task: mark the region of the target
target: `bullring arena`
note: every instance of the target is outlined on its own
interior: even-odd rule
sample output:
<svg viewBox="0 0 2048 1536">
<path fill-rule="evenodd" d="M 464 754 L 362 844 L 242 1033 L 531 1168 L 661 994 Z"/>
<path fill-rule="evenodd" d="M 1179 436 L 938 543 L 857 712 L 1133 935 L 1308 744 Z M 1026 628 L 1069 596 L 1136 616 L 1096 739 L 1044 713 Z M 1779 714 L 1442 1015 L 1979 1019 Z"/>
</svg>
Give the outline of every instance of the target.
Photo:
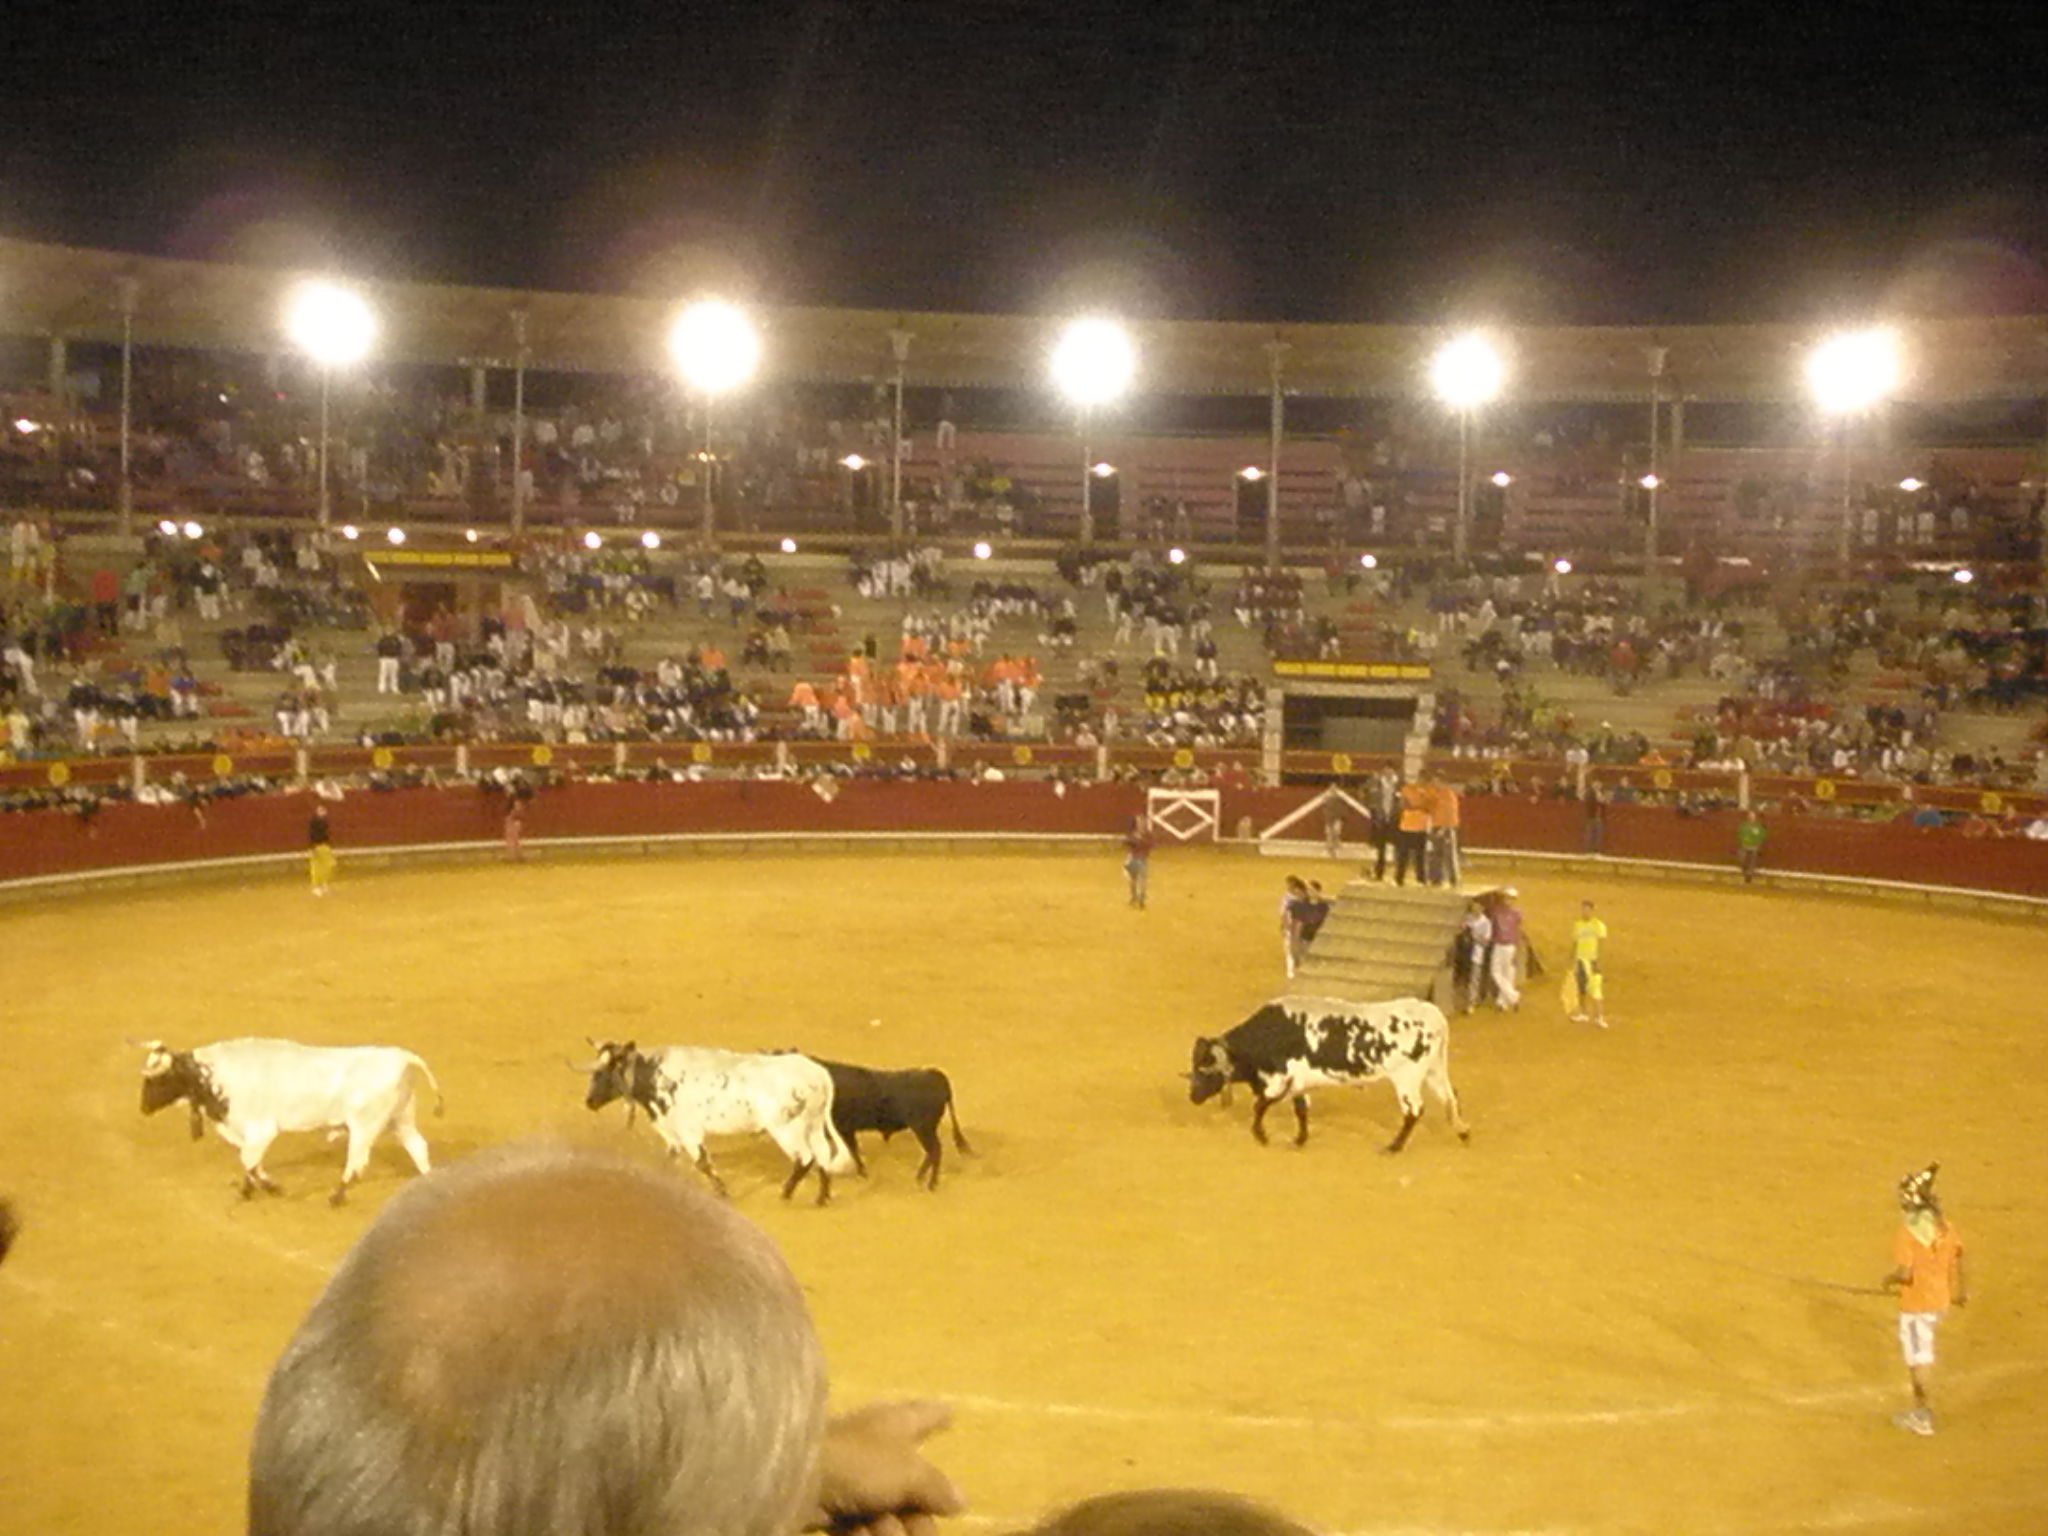
<svg viewBox="0 0 2048 1536">
<path fill-rule="evenodd" d="M 1245 1104 L 1190 1106 L 1180 1076 L 1193 1035 L 1219 1032 L 1284 986 L 1272 913 L 1283 874 L 1350 875 L 1355 863 L 1170 846 L 1155 856 L 1150 910 L 1127 908 L 1113 841 L 835 845 L 782 841 L 606 858 L 544 844 L 534 862 L 395 863 L 348 848 L 333 898 L 308 900 L 298 862 L 0 908 L 9 1013 L 0 1167 L 26 1227 L 0 1282 L 0 1404 L 8 1530 L 198 1534 L 238 1528 L 250 1424 L 268 1367 L 340 1255 L 412 1171 L 389 1143 L 345 1209 L 325 1201 L 341 1150 L 316 1136 L 284 1137 L 269 1158 L 283 1195 L 242 1203 L 229 1148 L 136 1112 L 140 1037 L 187 1045 L 240 1033 L 406 1044 L 431 1062 L 447 1094 L 446 1118 L 422 1122 L 440 1162 L 517 1136 L 558 1135 L 660 1159 L 648 1127 L 588 1111 L 565 1063 L 590 1038 L 801 1049 L 871 1064 L 946 1067 L 976 1156 L 952 1154 L 936 1195 L 913 1187 L 914 1147 L 876 1145 L 829 1209 L 775 1199 L 784 1164 L 763 1139 L 716 1149 L 734 1200 L 783 1245 L 821 1323 L 837 1401 L 933 1393 L 957 1410 L 937 1454 L 973 1499 L 967 1529 L 1016 1530 L 1058 1503 L 1112 1487 L 1199 1483 L 1251 1493 L 1333 1533 L 2033 1532 L 2042 1529 L 2047 1324 L 2038 925 L 1905 903 L 1630 876 L 1620 865 L 1478 861 L 1466 883 L 1516 880 L 1539 948 L 1554 957 L 1580 898 L 1596 898 L 1611 923 L 1609 1031 L 1568 1023 L 1551 973 L 1519 1012 L 1454 1020 L 1452 1064 L 1475 1138 L 1461 1148 L 1434 1110 L 1399 1159 L 1380 1155 L 1397 1113 L 1385 1087 L 1321 1096 L 1307 1148 L 1252 1143 Z M 1886 1421 L 1904 1397 L 1884 1273 L 1897 1176 L 1934 1156 L 1970 1248 L 1976 1299 L 1942 1334 L 1940 1438 L 1908 1439 Z"/>
</svg>

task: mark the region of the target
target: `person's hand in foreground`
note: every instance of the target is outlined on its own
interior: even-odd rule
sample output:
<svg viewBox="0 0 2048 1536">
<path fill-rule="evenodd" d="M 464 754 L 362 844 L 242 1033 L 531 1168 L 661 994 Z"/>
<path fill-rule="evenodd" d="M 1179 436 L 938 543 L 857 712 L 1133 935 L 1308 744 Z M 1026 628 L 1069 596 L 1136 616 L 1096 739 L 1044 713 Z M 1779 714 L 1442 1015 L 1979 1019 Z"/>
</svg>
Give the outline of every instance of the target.
<svg viewBox="0 0 2048 1536">
<path fill-rule="evenodd" d="M 951 1411 L 947 1404 L 927 1399 L 872 1404 L 834 1417 L 827 1422 L 819 1460 L 818 1494 L 804 1528 L 860 1536 L 937 1536 L 937 1517 L 962 1513 L 966 1501 L 951 1480 L 921 1453 L 921 1441 L 950 1425 Z"/>
</svg>

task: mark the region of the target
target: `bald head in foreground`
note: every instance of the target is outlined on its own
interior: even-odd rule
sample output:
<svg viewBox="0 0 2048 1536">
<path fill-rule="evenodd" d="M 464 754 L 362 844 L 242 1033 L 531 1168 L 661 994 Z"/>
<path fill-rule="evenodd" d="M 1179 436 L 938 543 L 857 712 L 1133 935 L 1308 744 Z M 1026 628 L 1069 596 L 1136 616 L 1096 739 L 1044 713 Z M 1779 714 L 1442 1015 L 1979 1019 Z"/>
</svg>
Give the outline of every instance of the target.
<svg viewBox="0 0 2048 1536">
<path fill-rule="evenodd" d="M 938 1404 L 881 1404 L 826 1424 L 823 1354 L 796 1282 L 772 1242 L 735 1210 L 683 1182 L 623 1159 L 541 1143 L 493 1150 L 419 1181 L 395 1197 L 342 1263 L 273 1370 L 252 1444 L 248 1531 L 258 1536 L 780 1536 L 811 1526 L 915 1531 L 962 1506 L 957 1490 L 915 1448 L 946 1416 Z"/>
</svg>

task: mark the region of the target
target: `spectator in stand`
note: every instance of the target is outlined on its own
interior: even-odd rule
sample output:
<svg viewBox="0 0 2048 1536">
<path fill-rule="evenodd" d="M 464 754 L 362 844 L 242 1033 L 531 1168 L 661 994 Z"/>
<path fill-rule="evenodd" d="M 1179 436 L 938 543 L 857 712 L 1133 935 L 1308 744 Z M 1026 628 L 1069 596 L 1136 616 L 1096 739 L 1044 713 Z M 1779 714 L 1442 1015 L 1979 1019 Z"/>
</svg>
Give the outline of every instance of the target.
<svg viewBox="0 0 2048 1536">
<path fill-rule="evenodd" d="M 376 691 L 379 695 L 399 693 L 400 689 L 400 666 L 404 651 L 404 642 L 396 630 L 386 628 L 372 645 L 377 662 Z"/>
<path fill-rule="evenodd" d="M 616 1157 L 540 1144 L 496 1149 L 413 1182 L 386 1207 L 338 1267 L 270 1374 L 249 1456 L 249 1536 L 340 1536 L 353 1532 L 438 1532 L 477 1536 L 554 1532 L 593 1536 L 781 1536 L 800 1530 L 931 1535 L 934 1516 L 960 1512 L 960 1493 L 917 1449 L 948 1417 L 939 1403 L 878 1404 L 827 1420 L 823 1355 L 797 1283 L 769 1239 L 729 1207 L 689 1185 Z"/>
</svg>

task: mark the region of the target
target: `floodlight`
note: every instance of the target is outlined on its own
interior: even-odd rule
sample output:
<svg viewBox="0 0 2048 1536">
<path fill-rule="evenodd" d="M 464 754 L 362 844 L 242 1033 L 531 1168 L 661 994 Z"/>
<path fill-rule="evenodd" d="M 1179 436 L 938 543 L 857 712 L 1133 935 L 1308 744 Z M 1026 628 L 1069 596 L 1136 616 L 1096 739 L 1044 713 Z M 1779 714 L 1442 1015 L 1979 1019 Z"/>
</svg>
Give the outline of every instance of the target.
<svg viewBox="0 0 2048 1536">
<path fill-rule="evenodd" d="M 1953 574 L 1953 580 L 1959 584 L 1967 585 L 1973 582 L 1975 578 L 1974 571 L 1966 567 L 1957 569 Z"/>
<path fill-rule="evenodd" d="M 405 530 L 396 526 L 388 527 L 386 536 L 389 543 L 395 546 L 403 545 L 406 541 L 407 536 Z"/>
<path fill-rule="evenodd" d="M 479 542 L 480 536 L 478 530 L 471 528 L 465 531 L 465 537 L 466 541 L 473 544 Z"/>
<path fill-rule="evenodd" d="M 723 300 L 705 299 L 684 308 L 672 325 L 667 342 L 674 365 L 690 386 L 708 395 L 722 394 L 746 381 L 757 369 L 761 350 L 760 336 L 752 321 L 739 308 Z"/>
<path fill-rule="evenodd" d="M 177 537 L 180 531 L 177 523 L 169 518 L 159 520 L 158 531 L 166 537 Z"/>
<path fill-rule="evenodd" d="M 662 542 L 659 534 L 655 531 L 650 529 L 643 532 L 640 537 L 641 546 L 650 551 L 658 549 Z"/>
<path fill-rule="evenodd" d="M 1107 479 L 1117 474 L 1116 467 L 1106 462 L 1098 462 L 1092 466 L 1091 472 L 1097 479 Z"/>
<path fill-rule="evenodd" d="M 866 467 L 867 461 L 860 454 L 854 453 L 846 456 L 839 461 L 842 466 L 853 472 L 858 472 Z"/>
<path fill-rule="evenodd" d="M 196 521 L 187 520 L 182 526 L 182 532 L 187 539 L 196 540 L 203 536 L 204 528 Z"/>
<path fill-rule="evenodd" d="M 598 532 L 590 530 L 583 537 L 582 542 L 586 548 L 595 551 L 602 547 L 602 538 Z"/>
<path fill-rule="evenodd" d="M 1660 477 L 1653 473 L 1646 473 L 1639 478 L 1638 483 L 1643 489 L 1652 490 L 1659 488 L 1662 482 Z"/>
<path fill-rule="evenodd" d="M 1465 333 L 1448 342 L 1437 351 L 1430 365 L 1430 377 L 1433 390 L 1441 401 L 1459 410 L 1467 410 L 1491 400 L 1499 393 L 1505 379 L 1506 369 L 1502 356 L 1488 339 L 1477 333 Z"/>
<path fill-rule="evenodd" d="M 293 344 L 325 369 L 359 363 L 368 353 L 377 333 L 377 322 L 367 303 L 356 292 L 325 280 L 309 280 L 298 285 L 287 299 L 284 328 Z"/>
<path fill-rule="evenodd" d="M 986 560 L 992 557 L 992 547 L 986 540 L 975 542 L 972 553 L 977 560 Z"/>
<path fill-rule="evenodd" d="M 1573 568 L 1572 562 L 1566 558 L 1561 557 L 1554 560 L 1552 566 L 1555 573 L 1561 575 L 1570 574 Z"/>
<path fill-rule="evenodd" d="M 1835 333 L 1816 344 L 1807 356 L 1805 368 L 1808 387 L 1818 407 L 1828 414 L 1845 415 L 1869 410 L 1892 394 L 1899 384 L 1901 369 L 1899 339 L 1895 332 L 1882 327 Z"/>
<path fill-rule="evenodd" d="M 355 524 L 344 524 L 341 530 L 344 539 L 355 542 L 359 537 L 359 530 Z"/>
<path fill-rule="evenodd" d="M 14 421 L 13 425 L 16 431 L 25 435 L 33 434 L 41 429 L 39 423 L 27 418 L 19 418 Z"/>
<path fill-rule="evenodd" d="M 1924 489 L 1925 483 L 1916 477 L 1909 476 L 1899 482 L 1898 487 L 1901 491 L 1911 494 Z"/>
<path fill-rule="evenodd" d="M 1135 375 L 1136 353 L 1130 337 L 1121 325 L 1108 319 L 1092 318 L 1071 321 L 1061 334 L 1051 354 L 1051 371 L 1058 390 L 1077 406 L 1086 409 L 1114 402 L 1127 391 Z"/>
<path fill-rule="evenodd" d="M 1238 477 L 1248 482 L 1255 483 L 1265 478 L 1265 471 L 1255 464 L 1242 468 L 1238 473 Z"/>
<path fill-rule="evenodd" d="M 1178 565 L 1185 563 L 1187 556 L 1186 552 L 1183 548 L 1176 546 L 1168 549 L 1167 558 L 1171 564 Z"/>
<path fill-rule="evenodd" d="M 1359 562 L 1362 567 L 1369 570 L 1378 568 L 1378 561 L 1376 555 L 1368 552 L 1360 555 Z"/>
<path fill-rule="evenodd" d="M 1490 477 L 1491 483 L 1497 487 L 1505 489 L 1513 482 L 1513 476 L 1505 470 L 1497 471 Z"/>
<path fill-rule="evenodd" d="M 790 537 L 784 537 L 779 544 L 780 551 L 785 554 L 793 554 L 797 552 L 798 546 L 796 541 Z"/>
</svg>

